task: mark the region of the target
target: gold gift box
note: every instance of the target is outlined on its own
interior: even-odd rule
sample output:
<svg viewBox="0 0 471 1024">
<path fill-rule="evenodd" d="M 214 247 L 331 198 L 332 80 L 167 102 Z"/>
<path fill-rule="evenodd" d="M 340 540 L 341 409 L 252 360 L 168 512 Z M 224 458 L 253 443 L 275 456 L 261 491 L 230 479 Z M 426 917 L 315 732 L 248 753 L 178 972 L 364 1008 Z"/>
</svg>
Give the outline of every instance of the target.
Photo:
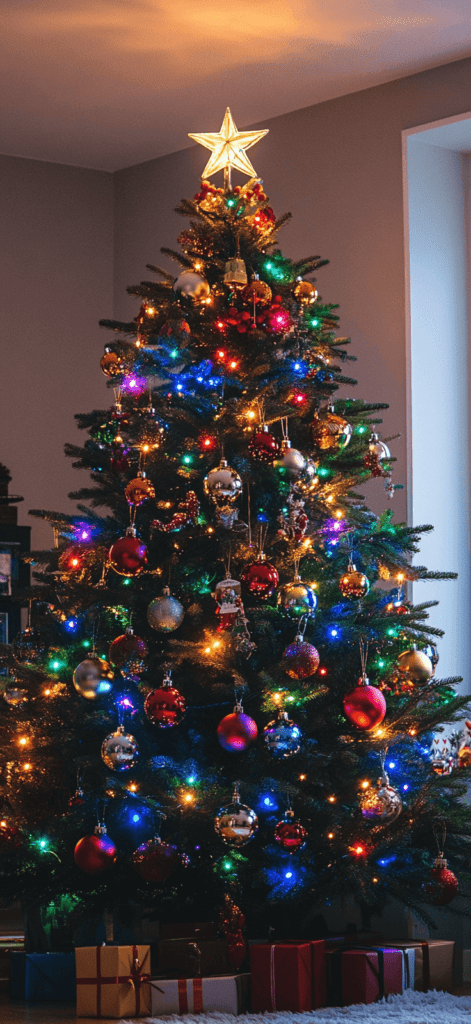
<svg viewBox="0 0 471 1024">
<path fill-rule="evenodd" d="M 149 1016 L 151 1012 L 151 999 L 148 979 L 150 975 L 150 948 L 147 944 L 136 946 L 109 946 L 76 948 L 77 1016 L 92 1017 L 126 1017 Z"/>
</svg>

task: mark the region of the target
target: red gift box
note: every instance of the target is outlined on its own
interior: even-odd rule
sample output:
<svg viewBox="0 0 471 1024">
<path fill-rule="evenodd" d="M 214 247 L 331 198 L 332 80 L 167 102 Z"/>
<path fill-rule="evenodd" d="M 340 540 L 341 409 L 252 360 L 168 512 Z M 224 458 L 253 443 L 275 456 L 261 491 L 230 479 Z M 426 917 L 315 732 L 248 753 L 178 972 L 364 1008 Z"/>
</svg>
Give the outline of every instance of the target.
<svg viewBox="0 0 471 1024">
<path fill-rule="evenodd" d="M 325 956 L 326 944 L 324 939 L 319 940 L 288 940 L 288 944 L 294 943 L 298 945 L 306 942 L 310 945 L 311 951 L 311 987 L 312 1009 L 317 1009 L 326 1006 L 326 960 Z"/>
<path fill-rule="evenodd" d="M 376 948 L 362 949 L 340 949 L 326 952 L 328 999 L 329 1005 L 370 1004 L 386 995 L 402 993 L 402 952 L 398 950 Z"/>
<path fill-rule="evenodd" d="M 311 968 L 312 956 L 310 942 L 296 944 L 292 943 L 259 944 L 251 946 L 252 1000 L 252 1012 L 307 1010 L 312 1010 L 311 979 Z"/>
</svg>

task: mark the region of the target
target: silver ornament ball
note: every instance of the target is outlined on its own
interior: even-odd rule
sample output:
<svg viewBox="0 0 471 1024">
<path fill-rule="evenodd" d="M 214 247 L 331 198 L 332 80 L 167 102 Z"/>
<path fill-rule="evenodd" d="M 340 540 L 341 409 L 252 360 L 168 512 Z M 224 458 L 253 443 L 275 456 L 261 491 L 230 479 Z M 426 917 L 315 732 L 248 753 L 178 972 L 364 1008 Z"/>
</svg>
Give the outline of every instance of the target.
<svg viewBox="0 0 471 1024">
<path fill-rule="evenodd" d="M 206 279 L 194 272 L 189 270 L 183 272 L 174 280 L 173 288 L 176 293 L 187 296 L 197 301 L 203 301 L 209 297 L 210 293 L 210 287 Z"/>
<path fill-rule="evenodd" d="M 402 801 L 399 792 L 390 785 L 388 776 L 386 774 L 361 794 L 360 803 L 362 816 L 366 822 L 373 824 L 390 824 L 399 816 L 402 810 Z"/>
<path fill-rule="evenodd" d="M 264 730 L 264 740 L 271 754 L 276 758 L 288 758 L 299 752 L 301 745 L 301 732 L 299 728 L 293 721 L 288 718 L 287 712 L 281 712 L 278 717 L 267 725 Z"/>
<path fill-rule="evenodd" d="M 115 771 L 125 771 L 133 767 L 136 763 L 139 753 L 139 749 L 135 738 L 130 734 L 125 732 L 123 726 L 119 726 L 117 730 L 106 737 L 102 744 L 101 751 L 101 756 L 106 766 Z"/>
<path fill-rule="evenodd" d="M 147 611 L 147 618 L 149 623 L 152 628 L 165 633 L 174 631 L 180 626 L 184 616 L 184 609 L 180 602 L 172 596 L 168 586 L 163 591 L 162 595 L 154 599 L 149 605 Z"/>
<path fill-rule="evenodd" d="M 307 461 L 304 455 L 299 450 L 291 448 L 291 443 L 288 439 L 284 439 L 281 443 L 281 449 L 280 454 L 274 463 L 275 468 L 285 471 L 292 479 L 296 479 L 307 467 Z"/>
<path fill-rule="evenodd" d="M 292 615 L 299 616 L 305 615 L 310 616 L 314 615 L 317 605 L 317 597 L 312 586 L 303 582 L 299 576 L 296 576 L 292 582 L 281 587 L 277 596 L 277 604 Z"/>
<path fill-rule="evenodd" d="M 215 830 L 225 843 L 234 847 L 240 847 L 246 845 L 255 835 L 258 829 L 258 817 L 250 807 L 241 803 L 237 798 L 233 798 L 232 802 L 227 806 L 220 809 L 217 814 L 214 821 Z"/>
<path fill-rule="evenodd" d="M 232 504 L 240 495 L 242 491 L 242 481 L 240 476 L 235 470 L 228 466 L 227 460 L 221 459 L 219 466 L 215 467 L 209 471 L 204 480 L 204 492 L 218 507 L 222 507 L 228 504 Z"/>
<path fill-rule="evenodd" d="M 110 692 L 114 678 L 113 669 L 107 662 L 97 657 L 90 657 L 81 662 L 75 670 L 73 677 L 73 682 L 76 690 L 82 697 L 92 700 L 105 696 Z"/>
</svg>

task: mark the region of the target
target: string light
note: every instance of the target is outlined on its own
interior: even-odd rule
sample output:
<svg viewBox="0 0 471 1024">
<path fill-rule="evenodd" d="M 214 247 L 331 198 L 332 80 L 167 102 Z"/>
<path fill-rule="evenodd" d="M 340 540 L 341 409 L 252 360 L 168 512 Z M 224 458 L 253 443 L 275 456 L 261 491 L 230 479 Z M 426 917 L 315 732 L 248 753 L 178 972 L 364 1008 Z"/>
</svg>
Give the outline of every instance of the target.
<svg viewBox="0 0 471 1024">
<path fill-rule="evenodd" d="M 330 841 L 331 840 L 334 838 L 334 833 L 330 832 L 327 837 Z"/>
<path fill-rule="evenodd" d="M 366 789 L 369 787 L 370 783 L 368 780 L 366 780 L 361 783 L 361 788 Z"/>
<path fill-rule="evenodd" d="M 136 783 L 130 783 L 127 788 L 131 792 L 136 792 L 138 789 L 138 787 Z"/>
<path fill-rule="evenodd" d="M 303 774 L 299 776 L 299 780 L 303 781 L 306 780 L 307 775 Z"/>
<path fill-rule="evenodd" d="M 22 736 L 19 740 L 18 742 L 20 746 L 24 747 L 28 745 L 29 742 L 29 738 L 24 736 Z"/>
<path fill-rule="evenodd" d="M 28 771 L 32 769 L 32 764 L 28 762 L 23 764 L 23 769 L 24 771 Z"/>
<path fill-rule="evenodd" d="M 336 799 L 336 797 L 332 795 L 328 797 L 328 802 L 333 803 L 335 803 Z"/>
</svg>

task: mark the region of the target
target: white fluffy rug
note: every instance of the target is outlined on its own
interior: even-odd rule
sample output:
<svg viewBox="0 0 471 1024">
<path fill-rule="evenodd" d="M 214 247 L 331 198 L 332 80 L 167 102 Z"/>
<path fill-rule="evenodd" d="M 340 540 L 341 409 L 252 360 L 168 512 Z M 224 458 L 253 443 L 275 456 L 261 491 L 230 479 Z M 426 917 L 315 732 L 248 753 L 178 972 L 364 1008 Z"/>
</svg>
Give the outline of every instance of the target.
<svg viewBox="0 0 471 1024">
<path fill-rule="evenodd" d="M 448 993 L 432 991 L 424 993 L 408 990 L 402 995 L 390 996 L 388 1000 L 366 1006 L 358 1005 L 343 1007 L 326 1008 L 311 1012 L 284 1012 L 235 1016 L 222 1013 L 206 1013 L 198 1015 L 170 1015 L 165 1017 L 136 1019 L 136 1024 L 203 1024 L 461 1024 L 465 1022 L 471 1024 L 471 996 L 458 997 Z M 121 1024 L 134 1024 L 128 1020 Z"/>
</svg>

